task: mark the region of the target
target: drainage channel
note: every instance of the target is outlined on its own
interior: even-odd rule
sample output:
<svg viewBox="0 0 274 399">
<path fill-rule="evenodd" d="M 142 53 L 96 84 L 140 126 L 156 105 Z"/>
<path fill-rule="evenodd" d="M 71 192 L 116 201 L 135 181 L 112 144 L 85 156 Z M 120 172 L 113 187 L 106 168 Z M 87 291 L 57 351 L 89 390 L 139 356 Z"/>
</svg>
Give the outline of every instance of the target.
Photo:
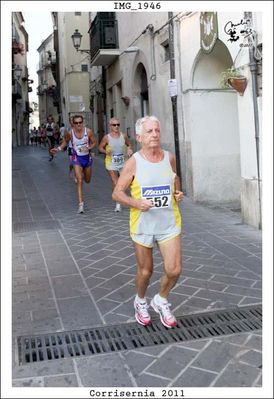
<svg viewBox="0 0 274 399">
<path fill-rule="evenodd" d="M 262 328 L 262 305 L 253 305 L 221 310 L 192 314 L 194 315 L 176 316 L 178 323 L 175 328 L 169 329 L 163 326 L 159 320 L 152 320 L 152 324 L 145 327 L 141 326 L 135 322 L 113 325 L 103 326 L 80 330 L 67 331 L 29 336 L 22 336 L 18 337 L 19 365 L 31 363 L 65 358 L 89 356 L 135 349 L 144 347 L 217 337 L 225 335 L 235 334 L 257 330 Z"/>
</svg>

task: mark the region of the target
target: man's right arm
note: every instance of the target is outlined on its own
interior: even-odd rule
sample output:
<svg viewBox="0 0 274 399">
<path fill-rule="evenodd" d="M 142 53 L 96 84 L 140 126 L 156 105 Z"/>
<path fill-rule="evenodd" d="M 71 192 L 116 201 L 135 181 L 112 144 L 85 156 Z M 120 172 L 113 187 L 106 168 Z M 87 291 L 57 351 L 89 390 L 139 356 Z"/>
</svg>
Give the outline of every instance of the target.
<svg viewBox="0 0 274 399">
<path fill-rule="evenodd" d="M 106 153 L 105 149 L 104 148 L 106 144 L 106 141 L 105 143 L 106 136 L 104 136 L 99 144 L 98 149 L 99 152 L 102 153 Z"/>
<path fill-rule="evenodd" d="M 108 137 L 106 134 L 102 139 L 98 147 L 98 151 L 102 153 L 107 155 L 111 153 L 111 152 L 106 150 L 105 148 L 108 144 Z"/>
<path fill-rule="evenodd" d="M 149 210 L 153 205 L 151 201 L 146 199 L 135 199 L 127 195 L 126 191 L 130 185 L 134 177 L 136 168 L 136 162 L 134 157 L 131 157 L 125 164 L 121 172 L 120 176 L 114 189 L 112 195 L 112 199 L 126 206 L 139 209 L 144 212 Z"/>
<path fill-rule="evenodd" d="M 54 154 L 59 151 L 63 151 L 68 144 L 71 139 L 71 135 L 66 129 L 65 131 L 63 140 L 61 144 L 58 148 L 52 148 L 50 152 Z"/>
</svg>

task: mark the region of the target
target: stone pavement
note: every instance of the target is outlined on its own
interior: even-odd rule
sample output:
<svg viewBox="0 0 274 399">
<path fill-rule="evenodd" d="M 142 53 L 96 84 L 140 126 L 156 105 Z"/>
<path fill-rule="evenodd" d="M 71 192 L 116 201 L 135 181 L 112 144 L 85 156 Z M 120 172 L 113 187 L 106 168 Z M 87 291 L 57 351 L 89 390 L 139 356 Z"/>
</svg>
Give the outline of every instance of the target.
<svg viewBox="0 0 274 399">
<path fill-rule="evenodd" d="M 85 186 L 85 215 L 78 215 L 75 183 L 68 175 L 68 158 L 65 153 L 59 154 L 52 162 L 48 162 L 47 152 L 44 148 L 24 147 L 13 150 L 12 190 L 13 208 L 13 237 L 12 241 L 13 261 L 12 282 L 13 314 L 13 387 L 260 387 L 262 383 L 262 336 L 261 331 L 152 347 L 81 358 L 45 361 L 19 367 L 16 340 L 18 335 L 47 333 L 134 321 L 133 302 L 135 294 L 134 280 L 136 265 L 133 246 L 128 233 L 128 208 L 119 213 L 113 213 L 114 205 L 111 199 L 111 185 L 101 157 L 95 156 L 92 183 Z M 239 305 L 256 304 L 262 302 L 261 232 L 241 223 L 239 212 L 219 207 L 212 208 L 195 204 L 189 197 L 182 202 L 184 265 L 183 273 L 169 298 L 176 315 L 181 315 Z M 158 290 L 162 269 L 160 253 L 155 249 L 155 271 L 148 290 L 149 300 Z"/>
</svg>

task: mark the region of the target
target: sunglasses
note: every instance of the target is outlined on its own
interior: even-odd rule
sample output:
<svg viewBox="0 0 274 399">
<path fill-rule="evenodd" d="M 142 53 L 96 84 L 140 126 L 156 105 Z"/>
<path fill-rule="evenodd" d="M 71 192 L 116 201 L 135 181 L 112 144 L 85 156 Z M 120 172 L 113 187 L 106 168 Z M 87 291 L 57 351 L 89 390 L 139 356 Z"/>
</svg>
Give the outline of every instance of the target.
<svg viewBox="0 0 274 399">
<path fill-rule="evenodd" d="M 84 123 L 82 122 L 84 121 L 79 122 L 78 120 L 77 122 L 72 122 L 76 125 Z"/>
<path fill-rule="evenodd" d="M 115 127 L 118 126 L 119 128 L 120 124 L 121 123 L 117 124 L 113 124 L 111 125 Z"/>
</svg>

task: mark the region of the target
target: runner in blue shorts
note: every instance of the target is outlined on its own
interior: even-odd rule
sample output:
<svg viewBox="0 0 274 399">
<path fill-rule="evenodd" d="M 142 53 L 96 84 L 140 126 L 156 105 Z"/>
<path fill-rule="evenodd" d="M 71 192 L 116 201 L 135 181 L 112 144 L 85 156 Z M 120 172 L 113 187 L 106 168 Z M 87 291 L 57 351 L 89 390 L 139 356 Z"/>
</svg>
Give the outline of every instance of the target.
<svg viewBox="0 0 274 399">
<path fill-rule="evenodd" d="M 56 150 L 55 148 L 50 151 L 54 154 L 57 152 L 64 150 L 71 140 L 72 162 L 76 179 L 77 179 L 77 190 L 79 202 L 78 213 L 84 213 L 83 188 L 83 182 L 89 183 L 91 179 L 92 171 L 91 165 L 93 161 L 91 151 L 96 145 L 96 141 L 92 130 L 83 126 L 83 117 L 80 115 L 74 115 L 72 118 L 72 125 L 71 132 L 66 131 L 64 135 L 64 139 L 61 144 Z"/>
</svg>

